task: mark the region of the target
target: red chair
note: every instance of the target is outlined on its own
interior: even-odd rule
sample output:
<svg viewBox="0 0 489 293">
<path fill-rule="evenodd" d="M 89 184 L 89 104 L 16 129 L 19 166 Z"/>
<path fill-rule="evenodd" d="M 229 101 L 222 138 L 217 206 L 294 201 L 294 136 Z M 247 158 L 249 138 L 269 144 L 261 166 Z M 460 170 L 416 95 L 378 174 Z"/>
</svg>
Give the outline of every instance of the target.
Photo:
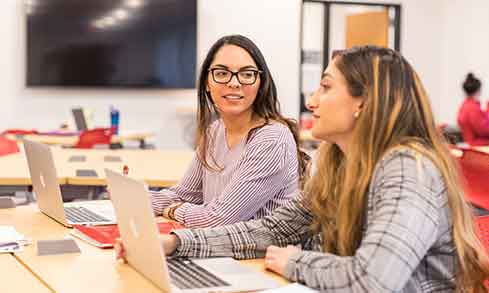
<svg viewBox="0 0 489 293">
<path fill-rule="evenodd" d="M 20 135 L 37 134 L 38 132 L 38 131 L 33 129 L 29 130 L 23 129 L 8 129 L 4 131 L 0 134 L 3 135 L 9 134 L 16 135 Z"/>
<path fill-rule="evenodd" d="M 480 216 L 475 218 L 476 226 L 479 238 L 481 242 L 488 251 L 489 251 L 489 216 L 485 215 L 487 216 Z"/>
<path fill-rule="evenodd" d="M 486 250 L 487 251 L 489 252 L 489 216 L 478 216 L 480 217 L 476 217 L 475 222 L 476 226 L 476 230 L 481 243 L 482 243 Z M 486 288 L 489 293 L 489 280 L 486 280 L 485 285 Z"/>
<path fill-rule="evenodd" d="M 83 131 L 80 135 L 78 141 L 74 147 L 75 148 L 80 148 L 87 149 L 92 148 L 96 145 L 105 145 L 110 146 L 111 142 L 111 138 L 113 134 L 113 130 L 110 128 L 96 128 L 89 130 Z"/>
<path fill-rule="evenodd" d="M 0 156 L 3 156 L 9 154 L 16 153 L 20 151 L 18 145 L 16 141 L 12 140 L 0 135 Z"/>
<path fill-rule="evenodd" d="M 454 155 L 459 164 L 462 177 L 464 180 L 464 193 L 467 200 L 473 204 L 489 211 L 489 154 L 484 152 L 469 148 L 458 148 L 459 155 Z"/>
</svg>

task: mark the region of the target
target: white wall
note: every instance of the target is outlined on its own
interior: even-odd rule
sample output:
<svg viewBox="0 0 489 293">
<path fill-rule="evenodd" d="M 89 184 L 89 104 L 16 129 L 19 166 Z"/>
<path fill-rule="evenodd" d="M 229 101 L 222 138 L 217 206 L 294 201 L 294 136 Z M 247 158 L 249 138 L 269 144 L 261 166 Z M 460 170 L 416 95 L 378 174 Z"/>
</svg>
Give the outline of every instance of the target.
<svg viewBox="0 0 489 293">
<path fill-rule="evenodd" d="M 24 89 L 24 28 L 22 0 L 2 0 L 0 15 L 0 36 L 2 43 L 0 50 L 1 79 L 0 96 L 2 103 L 0 109 L 0 129 L 11 127 L 35 127 L 41 129 L 51 129 L 58 126 L 62 121 L 70 118 L 69 110 L 74 104 L 95 108 L 95 123 L 101 125 L 108 124 L 108 105 L 113 104 L 122 110 L 121 127 L 128 129 L 146 129 L 158 131 L 157 144 L 162 148 L 184 147 L 182 118 L 177 115 L 176 108 L 195 105 L 195 91 L 135 90 L 92 90 Z M 489 38 L 485 31 L 489 25 L 489 2 L 485 0 L 405 0 L 391 1 L 375 0 L 402 4 L 402 32 L 401 51 L 418 71 L 430 95 L 437 120 L 441 121 L 454 122 L 458 105 L 462 99 L 460 84 L 467 71 L 473 71 L 482 78 L 483 83 L 489 83 Z M 198 65 L 202 62 L 207 50 L 218 37 L 230 33 L 240 33 L 252 37 L 262 50 L 276 79 L 284 114 L 297 117 L 298 112 L 301 0 L 199 0 L 198 17 Z"/>
<path fill-rule="evenodd" d="M 386 3 L 401 4 L 402 9 L 401 22 L 401 53 L 408 59 L 420 76 L 430 96 L 431 101 L 436 117 L 440 116 L 440 110 L 439 105 L 442 101 L 440 100 L 441 92 L 441 80 L 440 76 L 441 72 L 442 57 L 441 55 L 443 35 L 443 7 L 448 0 L 395 0 L 391 1 L 387 0 L 376 0 L 375 3 Z M 356 0 L 346 0 L 342 2 L 355 2 Z M 344 30 L 344 26 L 340 25 L 339 29 Z M 336 28 L 331 27 L 332 31 Z"/>
<path fill-rule="evenodd" d="M 408 59 L 419 75 L 429 95 L 436 119 L 439 120 L 441 113 L 440 105 L 444 102 L 441 98 L 441 77 L 442 53 L 443 47 L 442 43 L 443 37 L 443 7 L 448 0 L 402 0 L 402 22 L 401 53 Z"/>
<path fill-rule="evenodd" d="M 121 110 L 121 129 L 143 129 L 155 131 L 157 135 L 156 144 L 163 148 L 178 148 L 186 145 L 183 139 L 185 121 L 176 112 L 176 108 L 196 105 L 196 90 L 112 90 L 40 89 L 26 89 L 24 85 L 25 26 L 24 22 L 22 0 L 2 0 L 0 15 L 0 36 L 2 43 L 0 50 L 0 62 L 2 66 L 0 94 L 2 101 L 0 112 L 0 130 L 11 127 L 34 128 L 48 130 L 59 126 L 61 122 L 71 118 L 70 109 L 74 104 L 95 109 L 94 125 L 108 125 L 108 107 L 112 104 Z M 218 38 L 226 34 L 243 34 L 253 39 L 262 50 L 276 80 L 284 114 L 297 119 L 299 108 L 300 16 L 301 0 L 247 0 L 239 1 L 217 0 L 199 0 L 198 15 L 198 52 L 197 60 L 200 65 L 208 49 Z"/>
<path fill-rule="evenodd" d="M 402 52 L 410 61 L 419 73 L 431 99 L 437 121 L 456 125 L 456 115 L 464 96 L 461 86 L 466 74 L 470 71 L 474 72 L 481 80 L 483 84 L 481 100 L 483 105 L 489 98 L 489 36 L 487 32 L 489 25 L 489 0 L 404 0 L 393 2 L 402 4 L 402 33 L 401 48 Z"/>
<path fill-rule="evenodd" d="M 461 86 L 467 73 L 471 71 L 480 78 L 483 85 L 481 99 L 485 103 L 489 97 L 489 35 L 487 31 L 489 27 L 489 1 L 485 0 L 451 0 L 445 1 L 444 10 L 444 22 L 443 59 L 441 72 L 442 84 L 440 110 L 440 120 L 454 124 L 456 123 L 456 117 L 458 108 L 463 100 L 464 94 Z"/>
</svg>

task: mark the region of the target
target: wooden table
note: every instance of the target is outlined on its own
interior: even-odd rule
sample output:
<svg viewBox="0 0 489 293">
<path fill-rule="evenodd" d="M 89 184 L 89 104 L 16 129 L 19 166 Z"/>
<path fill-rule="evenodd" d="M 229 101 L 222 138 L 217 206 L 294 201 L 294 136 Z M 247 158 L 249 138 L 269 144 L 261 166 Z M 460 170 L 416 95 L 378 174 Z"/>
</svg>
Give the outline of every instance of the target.
<svg viewBox="0 0 489 293">
<path fill-rule="evenodd" d="M 23 292 L 40 293 L 45 293 L 54 292 L 44 284 L 38 279 L 25 267 L 18 261 L 14 255 L 8 253 L 6 254 L 0 254 L 0 272 L 2 272 L 2 277 L 0 283 L 0 292 L 5 293 Z"/>
<path fill-rule="evenodd" d="M 308 130 L 300 130 L 299 134 L 301 145 L 303 148 L 308 149 L 315 149 L 319 146 L 321 141 L 318 139 L 312 136 L 312 133 L 310 129 Z"/>
<path fill-rule="evenodd" d="M 2 166 L 0 169 L 0 186 L 18 186 L 22 185 L 24 186 L 32 184 L 28 167 L 26 157 L 23 151 L 21 152 L 0 157 L 0 166 Z M 61 184 L 66 184 L 66 178 L 59 175 L 58 171 L 58 182 Z"/>
<path fill-rule="evenodd" d="M 24 263 L 37 276 L 57 292 L 104 292 L 161 292 L 159 289 L 129 266 L 116 263 L 113 250 L 109 249 L 104 250 L 90 245 L 80 240 L 74 238 L 81 249 L 81 253 L 43 256 L 38 256 L 35 244 L 26 247 L 24 251 L 16 254 L 19 261 Z M 49 239 L 61 239 L 69 236 L 69 230 L 38 211 L 37 207 L 30 205 L 10 209 L 0 210 L 0 223 L 7 225 L 13 225 L 18 231 L 34 241 Z M 243 263 L 274 278 L 282 284 L 287 284 L 286 280 L 270 272 L 265 272 L 262 260 L 250 260 Z"/>
<path fill-rule="evenodd" d="M 67 184 L 72 185 L 98 185 L 102 186 L 106 185 L 106 181 L 104 168 L 108 168 L 117 172 L 121 172 L 125 164 L 129 169 L 129 176 L 133 178 L 145 181 L 150 187 L 166 187 L 174 185 L 181 179 L 188 167 L 194 155 L 192 151 L 184 151 L 170 150 L 166 151 L 158 150 L 91 150 L 65 149 L 56 155 L 57 164 L 67 178 Z M 97 173 L 98 177 L 84 177 L 76 176 L 76 169 L 92 169 Z M 59 162 L 67 162 L 71 156 L 85 156 L 86 162 L 58 163 Z M 107 162 L 103 159 L 107 157 L 120 158 L 121 162 Z"/>
<path fill-rule="evenodd" d="M 489 153 L 489 146 L 480 146 L 479 147 L 475 147 L 473 148 L 482 152 Z"/>
<path fill-rule="evenodd" d="M 299 135 L 301 140 L 304 141 L 318 141 L 317 139 L 312 136 L 312 134 L 311 130 L 300 130 Z"/>
<path fill-rule="evenodd" d="M 22 138 L 41 143 L 53 145 L 73 146 L 78 142 L 78 134 L 68 135 L 30 134 L 21 136 L 10 135 L 7 137 L 14 139 Z M 121 144 L 128 141 L 137 141 L 141 144 L 144 145 L 147 138 L 155 136 L 153 132 L 122 132 L 117 135 L 113 135 L 111 139 L 111 143 L 116 144 Z"/>
<path fill-rule="evenodd" d="M 158 187 L 167 187 L 176 184 L 183 175 L 189 164 L 193 156 L 193 151 L 140 150 L 128 150 L 122 149 L 118 150 L 82 149 L 67 149 L 56 147 L 52 147 L 53 156 L 57 170 L 58 180 L 59 184 L 84 185 L 106 185 L 105 174 L 103 169 L 108 168 L 120 172 L 125 164 L 129 167 L 130 176 L 139 179 L 144 180 L 149 186 Z M 32 185 L 31 181 L 26 158 L 23 151 L 18 153 L 0 157 L 0 185 L 7 186 Z M 98 177 L 80 177 L 75 173 L 79 169 L 92 169 L 97 173 Z M 103 159 L 107 157 L 118 158 L 121 162 L 107 162 Z M 83 157 L 85 161 L 81 162 L 76 161 L 70 162 L 72 157 Z"/>
</svg>

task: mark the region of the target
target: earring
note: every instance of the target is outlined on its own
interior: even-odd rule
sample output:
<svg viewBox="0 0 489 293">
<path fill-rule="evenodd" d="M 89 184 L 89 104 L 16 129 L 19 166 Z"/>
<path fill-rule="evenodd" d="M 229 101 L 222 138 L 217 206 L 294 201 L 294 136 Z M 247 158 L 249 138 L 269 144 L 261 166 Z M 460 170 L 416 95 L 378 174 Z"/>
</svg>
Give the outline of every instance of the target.
<svg viewBox="0 0 489 293">
<path fill-rule="evenodd" d="M 360 113 L 360 111 L 355 111 L 353 115 L 355 118 L 358 118 Z"/>
</svg>

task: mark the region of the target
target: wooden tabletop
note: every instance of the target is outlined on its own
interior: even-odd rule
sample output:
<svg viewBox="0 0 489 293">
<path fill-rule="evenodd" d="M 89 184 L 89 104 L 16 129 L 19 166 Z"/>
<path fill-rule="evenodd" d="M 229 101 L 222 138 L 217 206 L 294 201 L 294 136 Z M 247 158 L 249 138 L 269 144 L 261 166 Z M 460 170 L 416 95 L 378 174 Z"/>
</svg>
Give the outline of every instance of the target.
<svg viewBox="0 0 489 293">
<path fill-rule="evenodd" d="M 475 147 L 473 148 L 482 152 L 489 153 L 489 146 L 477 146 L 479 147 Z"/>
<path fill-rule="evenodd" d="M 193 156 L 193 151 L 151 150 L 126 149 L 114 150 L 88 149 L 68 149 L 57 147 L 52 147 L 53 156 L 55 163 L 60 184 L 85 185 L 106 185 L 104 167 L 120 172 L 125 164 L 129 167 L 129 173 L 131 177 L 145 181 L 149 186 L 158 187 L 167 187 L 176 184 L 183 175 L 189 164 Z M 0 157 L 0 185 L 31 185 L 31 181 L 26 158 L 23 151 L 19 153 L 13 154 Z M 94 170 L 98 176 L 96 177 L 83 177 L 77 176 L 77 170 L 82 169 Z M 85 161 L 71 161 L 77 157 L 82 157 Z"/>
<path fill-rule="evenodd" d="M 56 161 L 62 172 L 67 178 L 67 184 L 74 185 L 106 185 L 106 181 L 104 168 L 108 168 L 117 172 L 121 172 L 125 164 L 129 169 L 129 175 L 133 178 L 145 181 L 149 186 L 156 187 L 167 187 L 176 184 L 184 174 L 188 167 L 193 157 L 193 151 L 161 150 L 84 150 L 74 149 L 66 150 L 66 149 L 56 155 Z M 76 169 L 92 169 L 97 173 L 98 177 L 84 177 L 76 176 Z M 67 163 L 72 156 L 85 156 L 86 162 L 77 162 Z M 112 159 L 120 159 L 120 161 L 107 161 L 108 156 Z"/>
<path fill-rule="evenodd" d="M 311 130 L 300 130 L 299 134 L 301 141 L 310 142 L 316 142 L 319 140 L 312 136 L 312 134 Z"/>
<path fill-rule="evenodd" d="M 6 155 L 0 157 L 0 166 L 2 166 L 0 169 L 0 185 L 7 185 L 11 186 L 20 185 L 32 185 L 31 180 L 26 158 L 24 152 L 23 151 L 13 154 Z M 62 177 L 58 175 L 58 182 L 61 184 L 66 184 L 66 177 Z"/>
<path fill-rule="evenodd" d="M 21 136 L 23 139 L 27 139 L 29 140 L 46 144 L 55 145 L 72 146 L 76 144 L 78 140 L 78 134 L 51 135 L 49 134 L 30 134 Z M 120 134 L 112 136 L 111 141 L 113 143 L 123 143 L 127 141 L 141 141 L 154 136 L 154 133 L 150 132 L 121 132 Z M 17 139 L 16 135 L 8 135 L 9 138 L 13 139 Z"/>
<path fill-rule="evenodd" d="M 116 263 L 113 249 L 101 249 L 88 244 L 78 239 L 74 238 L 80 248 L 81 253 L 57 255 L 38 256 L 36 244 L 37 240 L 72 238 L 69 234 L 69 230 L 38 211 L 37 207 L 32 205 L 10 209 L 0 210 L 0 223 L 7 225 L 12 225 L 35 243 L 26 247 L 24 251 L 16 254 L 19 261 L 24 263 L 37 276 L 57 292 L 105 292 L 162 292 L 128 265 Z M 287 284 L 286 280 L 270 272 L 265 272 L 262 260 L 250 260 L 243 263 L 274 278 L 282 284 Z M 14 264 L 5 264 L 6 267 L 14 266 Z M 10 270 L 1 270 L 5 272 Z"/>
<path fill-rule="evenodd" d="M 17 260 L 14 255 L 8 253 L 6 254 L 0 254 L 0 272 L 2 273 L 2 277 L 0 283 L 0 292 L 5 293 L 21 292 L 42 293 L 55 292 L 51 290 L 31 273 L 27 268 L 22 265 L 22 263 Z"/>
</svg>

